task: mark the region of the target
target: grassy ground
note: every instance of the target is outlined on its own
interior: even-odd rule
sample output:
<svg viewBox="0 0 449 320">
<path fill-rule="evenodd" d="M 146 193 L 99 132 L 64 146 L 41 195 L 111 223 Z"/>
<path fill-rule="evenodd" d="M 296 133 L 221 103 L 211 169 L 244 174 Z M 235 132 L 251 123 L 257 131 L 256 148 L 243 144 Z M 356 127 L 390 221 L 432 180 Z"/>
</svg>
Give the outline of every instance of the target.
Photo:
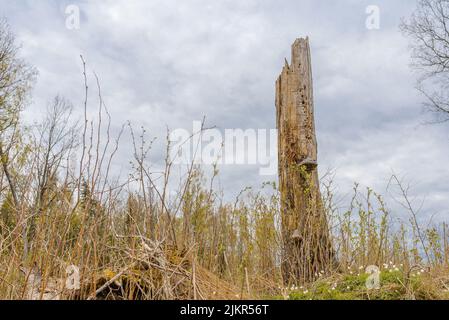
<svg viewBox="0 0 449 320">
<path fill-rule="evenodd" d="M 380 272 L 380 287 L 376 289 L 368 289 L 366 283 L 369 275 L 364 272 L 349 271 L 349 274 L 325 277 L 308 286 L 293 286 L 289 288 L 280 288 L 281 294 L 272 298 L 274 299 L 297 300 L 408 300 L 444 300 L 449 299 L 449 272 L 441 270 L 427 271 L 423 269 L 417 269 L 411 272 L 406 272 L 400 267 L 390 265 Z"/>
</svg>

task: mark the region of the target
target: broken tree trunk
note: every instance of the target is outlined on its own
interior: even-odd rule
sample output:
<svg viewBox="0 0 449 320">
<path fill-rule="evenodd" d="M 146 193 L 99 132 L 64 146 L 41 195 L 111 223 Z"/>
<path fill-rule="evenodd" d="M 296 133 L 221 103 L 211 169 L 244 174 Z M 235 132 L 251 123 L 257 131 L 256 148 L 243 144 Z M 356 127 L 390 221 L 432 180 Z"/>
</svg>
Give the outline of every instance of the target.
<svg viewBox="0 0 449 320">
<path fill-rule="evenodd" d="M 281 74 L 276 83 L 276 101 L 279 154 L 279 182 L 280 186 L 283 246 L 282 272 L 285 284 L 312 282 L 322 271 L 327 272 L 333 266 L 334 256 L 327 221 L 322 202 L 319 186 L 317 167 L 317 143 L 315 133 L 312 76 L 309 42 L 308 38 L 296 40 L 292 47 L 292 60 L 290 65 L 286 62 Z"/>
</svg>

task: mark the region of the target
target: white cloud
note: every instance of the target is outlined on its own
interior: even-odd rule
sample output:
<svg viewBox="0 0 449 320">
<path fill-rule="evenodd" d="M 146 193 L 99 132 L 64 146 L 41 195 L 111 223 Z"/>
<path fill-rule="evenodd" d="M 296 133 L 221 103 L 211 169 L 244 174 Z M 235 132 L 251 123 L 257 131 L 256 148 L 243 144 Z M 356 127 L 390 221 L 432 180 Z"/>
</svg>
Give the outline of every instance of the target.
<svg viewBox="0 0 449 320">
<path fill-rule="evenodd" d="M 42 0 L 14 1 L 0 0 L 1 14 L 6 15 L 23 45 L 23 56 L 40 70 L 40 77 L 34 93 L 35 104 L 27 111 L 30 120 L 45 109 L 45 103 L 60 92 L 81 109 L 83 97 L 83 86 L 79 53 L 85 56 L 90 71 L 95 70 L 101 80 L 103 94 L 117 127 L 128 118 L 137 126 L 145 125 L 151 134 L 165 140 L 165 126 L 190 129 L 193 120 L 199 120 L 206 114 L 209 124 L 221 128 L 271 128 L 275 127 L 274 82 L 282 67 L 284 57 L 290 57 L 290 45 L 296 37 L 309 35 L 311 39 L 315 86 L 315 102 L 320 168 L 338 168 L 337 181 L 346 191 L 354 179 L 377 189 L 384 189 L 392 170 L 412 178 L 417 185 L 416 192 L 427 198 L 426 206 L 431 211 L 443 211 L 448 195 L 444 184 L 449 177 L 448 127 L 419 126 L 422 120 L 420 97 L 415 90 L 413 77 L 408 67 L 409 57 L 406 40 L 398 33 L 399 20 L 410 13 L 414 5 L 411 0 L 377 1 L 381 11 L 381 29 L 370 31 L 365 28 L 365 9 L 370 1 L 283 1 L 200 1 L 60 1 Z M 267 178 L 258 176 L 258 167 L 223 167 L 222 180 L 225 191 L 234 194 L 249 183 L 257 184 Z M 66 30 L 64 20 L 64 6 L 72 3 L 81 5 L 81 30 Z M 120 158 L 124 164 L 130 155 L 125 142 Z M 95 98 L 94 83 L 91 83 L 91 99 Z M 163 150 L 162 143 L 154 151 L 155 155 Z"/>
</svg>

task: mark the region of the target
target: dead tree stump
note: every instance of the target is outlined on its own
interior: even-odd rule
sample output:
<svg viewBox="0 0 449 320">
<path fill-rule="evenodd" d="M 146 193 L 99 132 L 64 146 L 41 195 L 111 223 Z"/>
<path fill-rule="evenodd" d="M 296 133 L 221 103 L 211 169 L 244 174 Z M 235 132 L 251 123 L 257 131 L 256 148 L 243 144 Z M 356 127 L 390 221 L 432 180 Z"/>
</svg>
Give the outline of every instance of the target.
<svg viewBox="0 0 449 320">
<path fill-rule="evenodd" d="M 276 83 L 276 102 L 279 154 L 279 180 L 281 199 L 281 206 L 283 249 L 282 272 L 285 284 L 312 282 L 322 271 L 327 272 L 332 267 L 334 256 L 326 215 L 323 206 L 319 186 L 317 166 L 317 144 L 315 132 L 312 75 L 310 51 L 308 38 L 296 40 L 292 46 L 292 60 L 290 66 L 286 60 L 281 74 Z"/>
</svg>

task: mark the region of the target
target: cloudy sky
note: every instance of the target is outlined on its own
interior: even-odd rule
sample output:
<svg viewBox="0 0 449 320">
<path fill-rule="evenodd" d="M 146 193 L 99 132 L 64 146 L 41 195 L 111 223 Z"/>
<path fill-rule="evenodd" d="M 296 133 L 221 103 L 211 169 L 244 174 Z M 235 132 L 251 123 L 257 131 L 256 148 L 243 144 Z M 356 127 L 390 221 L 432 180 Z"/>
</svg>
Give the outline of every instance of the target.
<svg viewBox="0 0 449 320">
<path fill-rule="evenodd" d="M 190 129 L 193 121 L 207 117 L 207 124 L 219 128 L 275 128 L 274 83 L 286 58 L 290 59 L 290 46 L 295 38 L 309 36 L 312 50 L 316 120 L 321 175 L 329 169 L 334 170 L 339 196 L 348 195 L 354 180 L 383 194 L 393 171 L 411 184 L 413 195 L 425 200 L 425 212 L 442 220 L 449 218 L 448 200 L 449 196 L 449 125 L 426 125 L 429 116 L 422 112 L 422 98 L 415 89 L 416 74 L 411 71 L 408 44 L 397 28 L 401 20 L 414 10 L 415 0 L 362 0 L 216 1 L 194 0 L 182 1 L 134 0 L 120 1 L 0 0 L 0 16 L 6 16 L 22 47 L 22 56 L 39 70 L 39 78 L 33 93 L 33 103 L 27 108 L 26 116 L 29 121 L 40 117 L 51 99 L 58 93 L 71 100 L 78 112 L 82 111 L 83 93 L 80 54 L 87 60 L 89 71 L 97 73 L 101 82 L 104 99 L 112 115 L 115 131 L 128 119 L 136 126 L 145 126 L 152 136 L 164 139 L 165 127 Z M 255 186 L 276 176 L 259 176 L 259 166 L 224 166 L 222 171 L 220 183 L 226 194 L 233 195 L 246 186 Z M 80 28 L 72 31 L 66 27 L 67 5 L 78 5 L 81 15 Z M 380 9 L 380 29 L 372 30 L 366 29 L 367 5 L 377 5 Z M 129 136 L 125 136 L 118 163 L 126 163 L 130 157 Z M 158 162 L 162 157 L 162 145 L 153 152 L 153 161 Z"/>
</svg>

